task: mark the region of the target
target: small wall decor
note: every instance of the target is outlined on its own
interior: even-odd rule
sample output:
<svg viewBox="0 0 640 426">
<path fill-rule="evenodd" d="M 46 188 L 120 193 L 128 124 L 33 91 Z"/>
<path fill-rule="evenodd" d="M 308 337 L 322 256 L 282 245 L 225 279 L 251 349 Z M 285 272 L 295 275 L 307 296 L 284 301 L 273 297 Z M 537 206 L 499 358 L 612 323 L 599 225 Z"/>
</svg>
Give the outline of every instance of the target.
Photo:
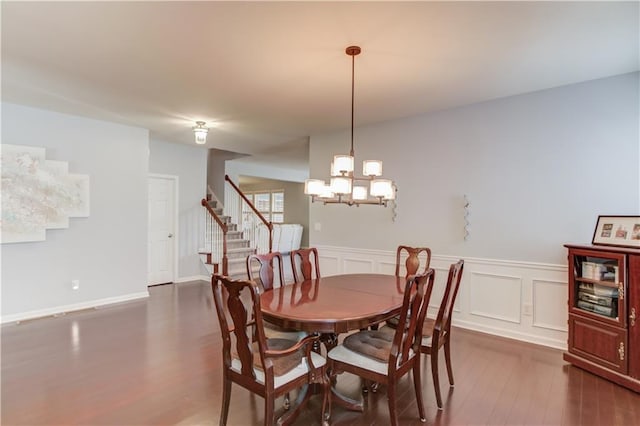
<svg viewBox="0 0 640 426">
<path fill-rule="evenodd" d="M 69 227 L 69 217 L 89 217 L 89 175 L 69 174 L 67 162 L 46 160 L 44 148 L 37 147 L 1 144 L 0 151 L 2 190 L 2 218 L 0 225 L 2 243 L 42 241 L 46 240 L 46 229 L 60 229 Z"/>
<path fill-rule="evenodd" d="M 627 247 L 640 247 L 640 216 L 604 216 L 600 215 L 598 218 L 592 241 L 593 245 L 605 245 Z"/>
<path fill-rule="evenodd" d="M 468 241 L 470 237 L 470 229 L 469 231 L 470 225 L 469 217 L 470 211 L 470 202 L 467 195 L 465 193 L 464 196 L 464 206 L 463 204 L 464 212 L 464 241 Z"/>
</svg>

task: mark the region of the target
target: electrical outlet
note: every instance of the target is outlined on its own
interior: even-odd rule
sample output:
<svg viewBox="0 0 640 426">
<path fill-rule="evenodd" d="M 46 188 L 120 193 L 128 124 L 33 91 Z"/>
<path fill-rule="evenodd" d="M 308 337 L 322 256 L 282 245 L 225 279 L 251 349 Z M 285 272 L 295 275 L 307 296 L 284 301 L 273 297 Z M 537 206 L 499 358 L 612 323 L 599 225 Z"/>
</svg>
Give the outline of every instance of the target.
<svg viewBox="0 0 640 426">
<path fill-rule="evenodd" d="M 531 304 L 524 304 L 523 307 L 523 315 L 528 316 L 532 316 L 533 314 L 533 305 Z"/>
<path fill-rule="evenodd" d="M 71 281 L 71 284 L 72 290 L 78 290 L 80 285 L 80 281 L 77 279 L 75 279 Z"/>
<path fill-rule="evenodd" d="M 317 231 L 321 231 L 321 229 L 322 227 L 320 222 L 315 222 L 314 225 L 314 230 Z"/>
</svg>

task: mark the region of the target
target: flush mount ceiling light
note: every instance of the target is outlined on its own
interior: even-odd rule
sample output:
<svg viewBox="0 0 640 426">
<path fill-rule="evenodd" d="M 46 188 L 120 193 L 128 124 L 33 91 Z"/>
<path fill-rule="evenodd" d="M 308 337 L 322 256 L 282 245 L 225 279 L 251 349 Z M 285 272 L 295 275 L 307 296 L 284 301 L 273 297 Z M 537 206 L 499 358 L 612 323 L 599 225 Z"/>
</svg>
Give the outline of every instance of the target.
<svg viewBox="0 0 640 426">
<path fill-rule="evenodd" d="M 345 53 L 352 57 L 351 104 L 351 147 L 349 155 L 335 155 L 331 165 L 331 176 L 329 185 L 322 180 L 316 179 L 306 179 L 305 184 L 305 194 L 310 195 L 312 202 L 319 201 L 325 204 L 345 204 L 350 206 L 364 204 L 387 206 L 387 201 L 395 199 L 396 186 L 392 180 L 382 178 L 382 161 L 376 160 L 363 160 L 363 177 L 354 176 L 354 84 L 355 56 L 361 54 L 361 48 L 357 46 L 348 46 Z"/>
<path fill-rule="evenodd" d="M 194 132 L 195 136 L 195 140 L 196 144 L 200 144 L 201 145 L 206 143 L 206 139 L 208 131 L 209 130 L 204 121 L 196 121 L 196 125 L 192 128 Z"/>
</svg>

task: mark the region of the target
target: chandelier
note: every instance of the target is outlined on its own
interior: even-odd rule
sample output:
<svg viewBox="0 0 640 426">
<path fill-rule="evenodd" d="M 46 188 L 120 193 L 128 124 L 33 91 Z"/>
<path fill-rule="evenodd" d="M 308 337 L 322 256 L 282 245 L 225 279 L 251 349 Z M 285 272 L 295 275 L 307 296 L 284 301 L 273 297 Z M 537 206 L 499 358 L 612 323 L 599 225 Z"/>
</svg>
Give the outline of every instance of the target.
<svg viewBox="0 0 640 426">
<path fill-rule="evenodd" d="M 363 176 L 359 177 L 354 174 L 354 80 L 355 56 L 361 53 L 361 48 L 357 46 L 348 46 L 345 53 L 352 57 L 351 103 L 351 147 L 349 155 L 335 155 L 331 165 L 331 176 L 329 185 L 324 180 L 314 179 L 306 179 L 304 193 L 310 195 L 312 202 L 319 201 L 325 204 L 346 204 L 350 206 L 365 204 L 387 206 L 387 202 L 395 199 L 396 186 L 392 180 L 382 178 L 382 161 L 376 160 L 363 160 Z"/>
</svg>

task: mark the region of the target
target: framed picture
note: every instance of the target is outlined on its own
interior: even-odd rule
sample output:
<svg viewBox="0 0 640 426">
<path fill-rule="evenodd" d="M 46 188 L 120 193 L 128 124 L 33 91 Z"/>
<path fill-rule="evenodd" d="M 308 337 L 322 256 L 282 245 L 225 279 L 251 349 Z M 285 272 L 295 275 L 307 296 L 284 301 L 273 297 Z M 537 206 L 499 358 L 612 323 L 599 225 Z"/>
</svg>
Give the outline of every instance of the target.
<svg viewBox="0 0 640 426">
<path fill-rule="evenodd" d="M 601 214 L 598 218 L 593 237 L 592 244 L 597 245 L 606 245 L 626 247 L 640 248 L 640 216 L 602 216 Z"/>
</svg>

